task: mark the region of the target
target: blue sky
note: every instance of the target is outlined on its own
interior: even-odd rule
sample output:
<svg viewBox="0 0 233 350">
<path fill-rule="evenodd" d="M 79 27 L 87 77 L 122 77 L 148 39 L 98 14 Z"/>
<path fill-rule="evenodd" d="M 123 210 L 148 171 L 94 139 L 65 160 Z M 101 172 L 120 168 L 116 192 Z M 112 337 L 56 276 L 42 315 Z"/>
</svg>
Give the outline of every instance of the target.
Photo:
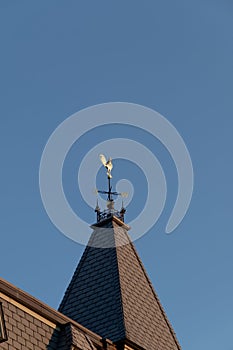
<svg viewBox="0 0 233 350">
<path fill-rule="evenodd" d="M 84 248 L 65 237 L 51 223 L 43 207 L 40 196 L 38 178 L 40 160 L 43 149 L 50 135 L 58 125 L 70 115 L 85 107 L 109 101 L 121 101 L 137 103 L 155 109 L 169 120 L 181 134 L 190 152 L 194 168 L 195 186 L 191 206 L 184 220 L 172 235 L 166 236 L 164 230 L 177 192 L 177 178 L 173 163 L 159 143 L 151 146 L 163 166 L 168 182 L 168 197 L 165 209 L 157 224 L 144 236 L 135 243 L 140 256 L 184 349 L 195 350 L 232 350 L 233 283 L 232 278 L 233 259 L 232 252 L 233 241 L 232 228 L 232 168 L 233 54 L 233 3 L 229 0 L 191 0 L 112 1 L 31 1 L 26 0 L 16 1 L 2 0 L 0 4 L 0 26 L 1 48 L 0 62 L 1 168 L 1 245 L 0 264 L 2 277 L 56 308 L 60 301 Z M 79 197 L 75 200 L 76 186 L 72 180 L 73 172 L 72 164 L 79 159 L 73 150 L 67 161 L 65 185 L 72 204 L 91 224 L 94 220 L 94 213 L 83 205 Z M 83 145 L 88 153 L 88 145 L 94 141 L 98 143 L 103 131 L 99 130 L 96 134 L 89 135 Z M 140 194 L 135 193 L 134 205 L 128 211 L 129 219 L 140 209 Z M 151 145 L 150 135 L 142 134 L 137 136 L 144 145 Z M 131 176 L 133 172 L 129 166 L 128 173 L 120 176 Z M 135 175 L 133 180 L 135 187 L 140 178 Z M 127 132 L 123 127 L 119 134 Z M 90 191 L 95 186 L 90 183 Z"/>
</svg>

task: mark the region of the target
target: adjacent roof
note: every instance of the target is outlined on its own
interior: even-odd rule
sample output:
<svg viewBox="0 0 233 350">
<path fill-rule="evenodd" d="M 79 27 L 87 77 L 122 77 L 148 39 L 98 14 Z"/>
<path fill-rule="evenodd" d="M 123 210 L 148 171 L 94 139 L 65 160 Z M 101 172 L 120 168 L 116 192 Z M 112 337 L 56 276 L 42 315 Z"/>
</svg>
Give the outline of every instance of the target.
<svg viewBox="0 0 233 350">
<path fill-rule="evenodd" d="M 169 322 L 133 245 L 127 233 L 127 226 L 114 216 L 95 226 L 93 233 L 64 296 L 59 311 L 101 336 L 107 338 L 116 343 L 121 342 L 130 344 L 136 349 L 176 350 L 181 349 L 174 332 Z M 113 246 L 110 248 L 95 248 L 101 246 Z"/>
<path fill-rule="evenodd" d="M 1 278 L 0 279 L 0 297 L 4 300 L 14 301 L 53 323 L 57 326 L 52 337 L 49 342 L 48 349 L 53 348 L 57 350 L 95 350 L 106 349 L 105 344 L 107 341 L 109 350 L 115 349 L 115 347 L 110 340 L 103 339 L 98 335 L 87 329 L 73 320 L 64 315 L 35 298 Z M 17 322 L 13 329 L 15 330 L 18 326 Z M 51 345 L 53 341 L 53 346 Z"/>
</svg>

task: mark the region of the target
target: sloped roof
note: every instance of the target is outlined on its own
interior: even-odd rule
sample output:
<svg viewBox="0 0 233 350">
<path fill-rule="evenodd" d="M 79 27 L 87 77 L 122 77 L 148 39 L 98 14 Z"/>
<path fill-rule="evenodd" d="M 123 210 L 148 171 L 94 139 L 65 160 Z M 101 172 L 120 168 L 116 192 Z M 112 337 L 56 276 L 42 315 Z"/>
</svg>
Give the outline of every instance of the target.
<svg viewBox="0 0 233 350">
<path fill-rule="evenodd" d="M 121 224 L 119 219 L 113 217 L 95 227 L 88 246 L 87 246 L 70 283 L 60 306 L 59 311 L 105 338 L 111 339 L 115 343 L 123 341 L 129 342 L 147 350 L 176 350 L 181 349 L 171 326 L 139 258 L 134 246 L 130 240 L 125 227 Z M 93 246 L 100 246 L 106 240 L 111 243 L 115 243 L 112 248 L 97 248 Z M 108 230 L 99 230 L 99 226 Z"/>
<path fill-rule="evenodd" d="M 0 277 L 0 296 L 1 300 L 10 302 L 14 305 L 18 305 L 16 309 L 20 312 L 13 318 L 16 323 L 9 333 L 9 324 L 6 324 L 8 332 L 8 341 L 13 340 L 12 335 L 15 335 L 15 331 L 19 331 L 18 328 L 22 326 L 20 323 L 20 318 L 24 314 L 18 306 L 21 305 L 23 309 L 22 310 L 28 310 L 27 314 L 29 311 L 33 314 L 43 318 L 54 324 L 54 332 L 52 336 L 47 332 L 44 340 L 48 341 L 48 345 L 45 349 L 68 350 L 95 350 L 106 349 L 104 343 L 108 343 L 108 350 L 115 349 L 115 347 L 110 340 L 106 339 L 103 340 L 100 336 L 87 329 L 73 320 L 42 302 L 34 297 L 11 284 Z M 22 332 L 22 339 L 27 340 L 28 335 L 26 332 Z M 33 334 L 32 339 L 36 332 L 33 330 Z M 43 343 L 40 350 L 44 349 Z M 36 325 L 40 324 L 36 318 L 37 323 Z M 26 319 L 26 323 L 28 323 L 28 319 Z M 12 313 L 12 308 L 10 312 Z M 21 333 L 22 328 L 20 328 Z"/>
</svg>

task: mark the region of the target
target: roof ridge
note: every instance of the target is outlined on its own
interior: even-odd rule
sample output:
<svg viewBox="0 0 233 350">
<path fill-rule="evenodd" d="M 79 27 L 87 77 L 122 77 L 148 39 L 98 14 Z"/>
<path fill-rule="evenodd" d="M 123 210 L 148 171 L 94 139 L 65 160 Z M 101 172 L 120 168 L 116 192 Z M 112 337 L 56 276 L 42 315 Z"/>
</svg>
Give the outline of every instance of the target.
<svg viewBox="0 0 233 350">
<path fill-rule="evenodd" d="M 139 256 L 134 245 L 130 239 L 129 238 L 129 243 L 131 246 L 137 259 L 144 274 L 150 287 L 157 302 L 163 316 L 166 322 L 170 332 L 173 337 L 176 344 L 179 350 L 181 350 L 181 347 L 176 337 L 176 335 L 166 315 L 165 311 L 153 286 L 147 273 Z"/>
<path fill-rule="evenodd" d="M 122 298 L 121 289 L 120 276 L 118 263 L 117 254 L 117 247 L 116 236 L 114 233 L 114 237 L 115 247 L 113 248 L 103 248 L 106 249 L 115 249 L 116 261 L 117 267 L 118 265 L 117 273 L 118 281 L 117 285 L 119 289 L 119 293 L 121 302 L 120 301 L 121 313 L 121 321 L 123 325 L 124 332 L 125 338 L 126 336 L 126 327 L 125 323 L 124 314 Z M 113 231 L 114 229 L 114 224 L 113 226 Z"/>
<path fill-rule="evenodd" d="M 125 316 L 123 301 L 122 293 L 122 289 L 120 286 L 120 290 L 121 306 L 123 318 L 123 321 L 125 333 L 125 337 L 127 340 L 128 335 L 128 331 L 127 329 L 124 314 Z M 118 273 L 119 283 L 121 287 L 120 272 L 120 267 L 119 260 L 117 257 Z M 118 257 L 119 251 L 119 247 L 116 243 L 115 250 L 116 248 L 116 254 Z M 126 230 L 125 235 L 126 237 L 128 242 L 130 243 L 130 240 Z M 114 222 L 113 226 L 117 225 L 116 226 L 117 229 L 119 226 L 116 222 L 116 225 Z M 116 238 L 114 234 L 115 243 L 116 242 Z"/>
<path fill-rule="evenodd" d="M 122 294 L 121 284 L 120 277 L 119 260 L 117 257 L 117 264 L 118 268 L 117 273 L 118 277 L 118 281 L 120 288 L 120 294 L 121 304 L 120 302 L 121 307 L 122 317 L 122 321 L 124 328 L 125 338 L 127 338 L 127 330 L 125 320 L 124 314 L 124 310 Z M 114 233 L 114 238 L 115 246 L 116 256 L 118 256 L 118 248 L 116 240 L 116 236 Z M 126 234 L 127 240 L 128 238 L 128 234 Z M 115 225 L 116 224 L 113 224 L 113 230 Z M 119 226 L 118 224 L 117 226 Z"/>
</svg>

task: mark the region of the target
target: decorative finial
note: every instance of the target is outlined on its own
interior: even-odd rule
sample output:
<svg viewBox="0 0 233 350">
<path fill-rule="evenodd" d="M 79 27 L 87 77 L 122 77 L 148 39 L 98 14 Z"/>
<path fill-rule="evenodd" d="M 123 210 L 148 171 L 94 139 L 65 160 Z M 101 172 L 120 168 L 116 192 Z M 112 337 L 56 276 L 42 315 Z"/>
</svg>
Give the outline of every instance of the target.
<svg viewBox="0 0 233 350">
<path fill-rule="evenodd" d="M 98 198 L 96 204 L 95 212 L 100 212 L 100 206 L 99 208 Z"/>
<path fill-rule="evenodd" d="M 101 221 L 100 220 L 100 214 L 101 212 L 98 201 L 98 197 L 97 200 L 95 211 L 97 215 L 97 222 Z"/>
</svg>

